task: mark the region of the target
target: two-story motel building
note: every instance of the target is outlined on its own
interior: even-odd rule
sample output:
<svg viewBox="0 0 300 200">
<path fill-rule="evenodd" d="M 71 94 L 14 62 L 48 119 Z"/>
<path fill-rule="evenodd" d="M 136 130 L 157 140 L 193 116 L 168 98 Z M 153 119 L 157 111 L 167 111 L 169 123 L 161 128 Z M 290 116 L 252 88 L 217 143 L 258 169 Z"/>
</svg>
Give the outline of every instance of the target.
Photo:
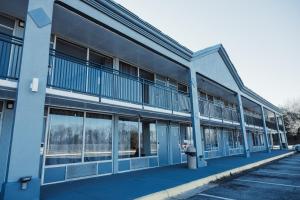
<svg viewBox="0 0 300 200">
<path fill-rule="evenodd" d="M 248 157 L 255 151 L 271 151 L 275 145 L 285 149 L 287 143 L 281 110 L 246 87 L 243 83 L 222 45 L 218 45 L 195 52 L 191 51 L 121 6 L 109 0 L 0 0 L 0 110 L 1 118 L 0 149 L 0 171 L 1 197 L 5 199 L 38 199 L 41 185 L 52 184 L 74 180 L 182 163 L 186 162 L 185 150 L 188 145 L 194 145 L 197 151 L 198 167 L 205 165 L 207 159 L 242 154 Z M 26 189 L 21 190 L 20 181 L 26 177 L 32 177 Z"/>
</svg>

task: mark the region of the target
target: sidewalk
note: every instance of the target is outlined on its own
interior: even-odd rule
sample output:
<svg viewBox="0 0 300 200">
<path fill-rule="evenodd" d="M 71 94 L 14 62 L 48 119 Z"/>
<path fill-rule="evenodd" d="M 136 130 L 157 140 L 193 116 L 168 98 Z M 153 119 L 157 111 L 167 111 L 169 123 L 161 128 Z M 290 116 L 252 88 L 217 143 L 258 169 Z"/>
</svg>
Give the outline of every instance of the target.
<svg viewBox="0 0 300 200">
<path fill-rule="evenodd" d="M 208 160 L 208 166 L 194 170 L 188 170 L 184 164 L 172 166 L 156 168 L 120 174 L 106 176 L 88 179 L 69 182 L 52 185 L 42 186 L 41 191 L 41 200 L 77 200 L 112 199 L 133 199 L 171 188 L 215 174 L 256 162 L 290 152 L 285 150 L 275 150 L 270 153 L 262 152 L 252 153 L 250 158 L 246 158 L 242 156 L 238 156 L 226 157 Z"/>
</svg>

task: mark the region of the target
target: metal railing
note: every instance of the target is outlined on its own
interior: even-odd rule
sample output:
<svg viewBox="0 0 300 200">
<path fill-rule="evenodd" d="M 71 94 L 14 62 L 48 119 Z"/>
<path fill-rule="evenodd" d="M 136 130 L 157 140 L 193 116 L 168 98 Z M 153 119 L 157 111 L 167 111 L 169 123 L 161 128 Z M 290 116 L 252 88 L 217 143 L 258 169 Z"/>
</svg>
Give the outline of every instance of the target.
<svg viewBox="0 0 300 200">
<path fill-rule="evenodd" d="M 19 78 L 20 69 L 22 53 L 23 39 L 19 38 L 2 33 L 0 33 L 0 78 L 17 79 Z"/>
<path fill-rule="evenodd" d="M 200 115 L 205 117 L 218 119 L 220 120 L 232 122 L 239 122 L 239 114 L 237 110 L 219 105 L 212 102 L 210 102 L 206 100 L 200 99 L 199 102 L 199 109 Z"/>
<path fill-rule="evenodd" d="M 248 125 L 259 126 L 259 127 L 263 127 L 263 123 L 262 118 L 259 118 L 248 114 L 244 114 L 245 123 Z"/>
<path fill-rule="evenodd" d="M 129 75 L 113 69 L 73 57 L 57 51 L 51 50 L 50 51 L 48 79 L 48 86 L 76 92 L 85 93 L 97 96 L 138 104 L 151 106 L 176 111 L 189 113 L 191 109 L 189 94 L 179 92 L 179 91 L 152 82 L 138 77 Z"/>
</svg>

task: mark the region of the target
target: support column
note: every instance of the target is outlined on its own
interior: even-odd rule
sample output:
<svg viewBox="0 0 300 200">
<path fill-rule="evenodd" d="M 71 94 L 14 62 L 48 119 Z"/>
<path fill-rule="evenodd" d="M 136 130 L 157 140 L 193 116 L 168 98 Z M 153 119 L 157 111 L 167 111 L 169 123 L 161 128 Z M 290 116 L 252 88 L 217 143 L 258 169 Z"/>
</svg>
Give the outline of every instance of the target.
<svg viewBox="0 0 300 200">
<path fill-rule="evenodd" d="M 278 120 L 276 113 L 274 113 L 276 125 L 277 132 L 279 140 L 280 145 L 280 149 L 283 149 L 282 142 L 281 133 L 280 132 Z"/>
<path fill-rule="evenodd" d="M 265 139 L 266 147 L 266 151 L 270 153 L 271 151 L 270 145 L 269 144 L 268 129 L 266 125 L 265 119 L 264 108 L 265 107 L 261 106 L 261 110 L 263 123 L 263 127 Z"/>
<path fill-rule="evenodd" d="M 191 111 L 192 123 L 193 131 L 194 145 L 196 149 L 197 161 L 197 167 L 202 167 L 207 165 L 206 161 L 204 159 L 204 152 L 202 142 L 202 137 L 200 127 L 199 108 L 198 96 L 197 87 L 196 72 L 191 68 L 189 72 L 190 84 L 190 89 L 191 107 Z"/>
<path fill-rule="evenodd" d="M 113 139 L 112 155 L 113 167 L 113 173 L 118 173 L 118 154 L 119 148 L 118 144 L 119 142 L 118 125 L 119 116 L 118 115 L 114 115 L 112 119 L 113 123 L 113 127 L 112 129 Z"/>
<path fill-rule="evenodd" d="M 243 135 L 244 145 L 245 157 L 250 157 L 250 151 L 247 138 L 247 134 L 245 126 L 244 114 L 242 102 L 241 95 L 238 93 L 237 95 L 239 107 L 240 118 L 240 122 L 241 130 Z"/>
<path fill-rule="evenodd" d="M 287 150 L 288 148 L 288 140 L 285 127 L 284 123 L 284 119 L 282 115 L 281 117 L 282 119 L 283 133 L 285 137 L 286 145 Z"/>
<path fill-rule="evenodd" d="M 2 185 L 2 194 L 1 199 L 5 200 L 26 199 L 39 199 L 40 191 L 40 179 L 39 175 L 40 165 L 40 148 L 43 129 L 43 118 L 48 66 L 52 15 L 53 9 L 53 4 L 54 0 L 28 0 L 28 11 L 26 19 L 26 23 L 20 74 L 17 91 L 15 114 L 13 122 L 14 126 L 12 132 L 12 137 L 10 143 L 10 150 L 5 181 Z M 21 180 L 28 181 L 26 187 L 21 187 Z"/>
</svg>

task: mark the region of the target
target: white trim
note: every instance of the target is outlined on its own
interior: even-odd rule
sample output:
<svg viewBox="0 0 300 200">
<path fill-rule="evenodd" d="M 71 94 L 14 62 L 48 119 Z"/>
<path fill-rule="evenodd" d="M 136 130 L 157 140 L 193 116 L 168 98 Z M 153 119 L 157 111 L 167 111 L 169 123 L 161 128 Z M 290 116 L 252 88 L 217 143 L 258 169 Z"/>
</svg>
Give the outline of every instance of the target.
<svg viewBox="0 0 300 200">
<path fill-rule="evenodd" d="M 158 112 L 172 114 L 172 112 L 173 111 L 164 109 L 160 108 L 157 108 L 149 106 L 144 106 L 144 110 L 148 110 Z"/>
<path fill-rule="evenodd" d="M 189 113 L 187 113 L 174 111 L 173 112 L 174 115 L 179 115 L 189 117 L 191 117 L 191 114 Z"/>
<path fill-rule="evenodd" d="M 13 81 L 0 79 L 0 86 L 11 88 L 17 88 L 17 81 Z"/>
<path fill-rule="evenodd" d="M 138 109 L 142 109 L 142 105 L 135 104 L 127 102 L 115 100 L 110 99 L 106 98 L 101 97 L 103 98 L 101 98 L 101 103 L 103 103 L 115 105 L 121 106 L 134 108 Z"/>
<path fill-rule="evenodd" d="M 72 98 L 78 99 L 87 100 L 95 102 L 99 102 L 99 97 L 92 96 L 78 93 L 70 92 L 56 89 L 50 88 L 46 88 L 46 93 L 49 94 L 60 96 Z"/>
</svg>

